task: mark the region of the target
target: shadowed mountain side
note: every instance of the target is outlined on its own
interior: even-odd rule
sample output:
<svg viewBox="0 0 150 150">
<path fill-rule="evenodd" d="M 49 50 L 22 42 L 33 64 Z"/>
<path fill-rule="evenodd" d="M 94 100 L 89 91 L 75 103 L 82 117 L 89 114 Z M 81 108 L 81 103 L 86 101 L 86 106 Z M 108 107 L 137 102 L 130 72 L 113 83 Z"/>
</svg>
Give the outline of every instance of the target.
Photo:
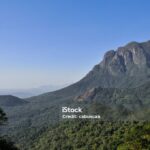
<svg viewBox="0 0 150 150">
<path fill-rule="evenodd" d="M 0 95 L 0 106 L 3 107 L 10 106 L 8 107 L 23 105 L 23 104 L 27 104 L 28 102 L 24 100 L 14 96 L 8 95 Z"/>
</svg>

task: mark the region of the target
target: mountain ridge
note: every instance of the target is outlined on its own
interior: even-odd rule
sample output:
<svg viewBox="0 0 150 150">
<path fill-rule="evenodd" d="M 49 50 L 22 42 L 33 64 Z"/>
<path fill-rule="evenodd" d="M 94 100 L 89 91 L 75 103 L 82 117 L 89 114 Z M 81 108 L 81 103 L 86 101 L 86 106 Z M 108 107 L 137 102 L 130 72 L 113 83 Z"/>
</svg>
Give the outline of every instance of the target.
<svg viewBox="0 0 150 150">
<path fill-rule="evenodd" d="M 94 67 L 84 78 L 80 80 L 81 84 L 85 82 L 89 88 L 100 86 L 103 87 L 125 88 L 128 87 L 135 87 L 139 86 L 148 81 L 150 81 L 150 64 L 150 41 L 147 42 L 140 43 L 136 42 L 131 42 L 122 47 L 117 48 L 117 50 L 111 50 L 105 53 L 103 60 L 98 64 L 94 66 Z"/>
<path fill-rule="evenodd" d="M 78 93 L 77 95 L 81 94 L 93 88 L 101 87 L 104 88 L 134 88 L 142 85 L 150 81 L 150 65 L 149 67 L 150 59 L 150 40 L 146 41 L 148 42 L 141 42 L 143 43 L 135 42 L 131 42 L 125 45 L 126 46 L 119 47 L 115 50 L 111 50 L 106 52 L 102 61 L 93 67 L 93 68 L 87 75 L 77 82 L 62 89 L 51 92 L 44 93 L 37 96 L 34 96 L 26 99 L 26 100 L 37 99 L 37 97 L 49 96 L 54 95 L 63 95 L 67 97 L 68 96 L 76 95 L 76 93 Z"/>
<path fill-rule="evenodd" d="M 25 104 L 29 103 L 28 102 L 22 99 L 15 96 L 9 95 L 0 95 L 0 106 L 3 107 L 10 107 L 19 106 Z"/>
</svg>

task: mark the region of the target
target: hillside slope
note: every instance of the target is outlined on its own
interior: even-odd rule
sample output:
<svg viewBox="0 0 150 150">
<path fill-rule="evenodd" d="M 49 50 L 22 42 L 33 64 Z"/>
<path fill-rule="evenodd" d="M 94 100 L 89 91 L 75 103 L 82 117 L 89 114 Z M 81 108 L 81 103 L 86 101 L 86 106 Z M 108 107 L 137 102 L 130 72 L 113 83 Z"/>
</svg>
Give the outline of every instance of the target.
<svg viewBox="0 0 150 150">
<path fill-rule="evenodd" d="M 28 102 L 24 100 L 14 96 L 8 95 L 0 95 L 0 106 L 3 107 L 7 107 L 5 106 L 9 107 L 8 106 L 10 107 L 17 106 L 25 104 L 29 103 Z"/>
<path fill-rule="evenodd" d="M 111 122 L 93 121 L 89 121 L 85 120 L 87 121 L 76 121 L 64 122 L 57 126 L 46 129 L 40 137 L 36 139 L 34 143 L 31 147 L 30 149 L 33 150 L 54 150 L 58 149 L 65 150 L 89 150 L 87 149 L 94 150 L 146 150 L 150 149 L 150 144 L 149 146 L 150 138 L 150 134 L 149 136 L 150 128 L 150 123 L 146 122 Z"/>
</svg>

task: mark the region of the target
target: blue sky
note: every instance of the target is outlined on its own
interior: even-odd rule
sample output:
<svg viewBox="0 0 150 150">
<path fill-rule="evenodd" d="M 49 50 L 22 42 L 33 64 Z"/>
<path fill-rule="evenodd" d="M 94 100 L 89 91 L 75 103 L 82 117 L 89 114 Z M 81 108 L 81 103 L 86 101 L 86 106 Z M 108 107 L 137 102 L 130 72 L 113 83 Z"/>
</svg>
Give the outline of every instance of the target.
<svg viewBox="0 0 150 150">
<path fill-rule="evenodd" d="M 83 77 L 96 64 L 103 58 L 103 55 L 107 50 L 114 49 L 131 41 L 145 41 L 150 40 L 150 1 L 148 0 L 23 0 L 25 1 L 17 0 L 1 0 L 0 3 L 0 76 L 0 88 L 31 88 L 49 84 L 56 85 L 76 82 Z"/>
</svg>

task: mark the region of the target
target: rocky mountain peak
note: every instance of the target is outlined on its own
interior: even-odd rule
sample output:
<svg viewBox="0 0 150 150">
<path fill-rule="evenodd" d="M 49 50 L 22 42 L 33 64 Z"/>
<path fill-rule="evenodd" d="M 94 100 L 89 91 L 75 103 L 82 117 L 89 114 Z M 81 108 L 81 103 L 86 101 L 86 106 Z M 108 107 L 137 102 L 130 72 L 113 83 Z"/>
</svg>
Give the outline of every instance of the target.
<svg viewBox="0 0 150 150">
<path fill-rule="evenodd" d="M 115 52 L 115 50 L 111 50 L 105 53 L 103 61 L 100 64 L 101 67 L 105 69 L 107 69 L 108 72 L 112 74 L 123 73 L 128 72 L 126 71 L 130 70 L 133 65 L 137 66 L 138 68 L 147 67 L 148 67 L 150 55 L 149 56 L 150 50 L 150 49 L 146 49 L 144 46 L 145 42 L 144 44 L 135 42 L 132 42 L 123 47 L 119 47 Z M 148 53 L 146 52 L 149 51 Z"/>
<path fill-rule="evenodd" d="M 103 60 L 97 65 L 88 73 L 86 77 L 84 77 L 81 81 L 86 83 L 86 85 L 92 88 L 93 87 L 101 86 L 102 87 L 129 87 L 129 86 L 133 87 L 138 86 L 145 82 L 150 80 L 150 40 L 146 42 L 141 43 L 135 42 L 131 42 L 124 46 L 120 47 L 115 50 L 111 50 L 105 53 Z"/>
</svg>

